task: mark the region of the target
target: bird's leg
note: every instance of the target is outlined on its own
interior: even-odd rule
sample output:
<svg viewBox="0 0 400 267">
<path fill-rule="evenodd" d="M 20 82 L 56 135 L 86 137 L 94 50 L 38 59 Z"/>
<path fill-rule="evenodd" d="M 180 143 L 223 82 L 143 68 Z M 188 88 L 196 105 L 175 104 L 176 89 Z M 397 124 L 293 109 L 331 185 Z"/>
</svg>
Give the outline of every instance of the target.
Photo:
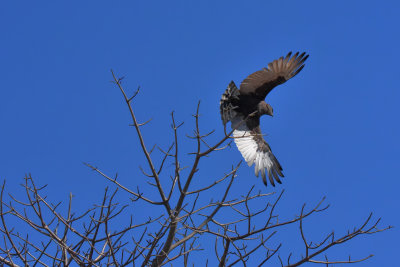
<svg viewBox="0 0 400 267">
<path fill-rule="evenodd" d="M 248 115 L 248 117 L 253 117 L 257 115 L 258 111 L 257 110 L 253 112 Z"/>
<path fill-rule="evenodd" d="M 226 124 L 224 124 L 224 132 L 225 136 L 229 136 L 228 135 L 226 131 Z"/>
</svg>

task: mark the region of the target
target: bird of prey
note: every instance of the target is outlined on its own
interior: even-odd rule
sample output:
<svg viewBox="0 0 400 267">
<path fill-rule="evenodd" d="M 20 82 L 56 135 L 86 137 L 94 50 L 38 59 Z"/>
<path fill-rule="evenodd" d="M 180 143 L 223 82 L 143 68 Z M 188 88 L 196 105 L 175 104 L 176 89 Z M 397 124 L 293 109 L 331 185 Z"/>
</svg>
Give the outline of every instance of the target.
<svg viewBox="0 0 400 267">
<path fill-rule="evenodd" d="M 305 52 L 299 55 L 299 51 L 292 56 L 292 51 L 284 57 L 282 57 L 268 64 L 268 67 L 253 73 L 243 80 L 239 90 L 233 81 L 231 81 L 221 98 L 220 106 L 221 117 L 225 128 L 227 122 L 231 120 L 231 126 L 233 130 L 233 137 L 238 149 L 250 167 L 255 163 L 255 174 L 258 178 L 260 172 L 265 185 L 267 186 L 266 173 L 271 184 L 275 187 L 275 181 L 281 183 L 280 177 L 284 177 L 282 171 L 282 167 L 272 152 L 270 147 L 264 139 L 260 129 L 260 116 L 267 115 L 273 116 L 273 108 L 268 104 L 264 100 L 268 94 L 275 87 L 285 82 L 296 75 L 303 69 L 305 60 L 309 57 Z"/>
</svg>

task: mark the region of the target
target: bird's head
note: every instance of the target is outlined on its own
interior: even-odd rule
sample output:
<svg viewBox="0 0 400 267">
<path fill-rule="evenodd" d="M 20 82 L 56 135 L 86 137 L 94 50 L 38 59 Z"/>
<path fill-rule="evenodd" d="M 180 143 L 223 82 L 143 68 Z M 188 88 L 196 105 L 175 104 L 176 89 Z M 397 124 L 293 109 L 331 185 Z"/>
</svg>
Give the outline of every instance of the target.
<svg viewBox="0 0 400 267">
<path fill-rule="evenodd" d="M 265 102 L 266 101 L 261 101 L 258 105 L 258 111 L 260 115 L 264 115 L 264 114 L 268 115 L 273 116 L 273 110 L 272 106 Z"/>
</svg>

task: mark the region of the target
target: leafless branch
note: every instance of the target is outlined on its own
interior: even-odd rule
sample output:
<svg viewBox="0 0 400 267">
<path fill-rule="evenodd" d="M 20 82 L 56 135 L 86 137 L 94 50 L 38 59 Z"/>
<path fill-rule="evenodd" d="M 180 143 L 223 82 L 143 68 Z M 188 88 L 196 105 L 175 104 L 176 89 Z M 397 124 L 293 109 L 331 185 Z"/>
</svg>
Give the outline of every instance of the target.
<svg viewBox="0 0 400 267">
<path fill-rule="evenodd" d="M 320 242 L 310 241 L 305 230 L 307 218 L 328 210 L 329 205 L 325 205 L 325 198 L 311 206 L 305 204 L 299 207 L 299 213 L 284 216 L 279 208 L 284 191 L 280 193 L 256 191 L 254 185 L 242 195 L 230 191 L 237 178 L 241 162 L 226 169 L 225 173 L 218 174 L 213 170 L 208 170 L 207 177 L 214 177 L 201 186 L 194 186 L 192 181 L 203 180 L 198 171 L 212 156 L 228 146 L 233 138 L 226 130 L 220 138 L 214 139 L 218 131 L 201 131 L 200 101 L 195 110 L 193 135 L 189 137 L 195 145 L 194 151 L 185 151 L 181 144 L 184 136 L 183 122 L 178 123 L 174 112 L 171 113 L 172 140 L 166 145 L 154 146 L 148 150 L 141 127 L 150 127 L 149 121 L 139 123 L 133 108 L 140 87 L 129 95 L 122 85 L 122 80 L 111 71 L 114 83 L 121 93 L 129 111 L 134 129 L 146 167 L 138 167 L 145 178 L 132 188 L 117 175 L 111 177 L 90 163 L 83 163 L 111 183 L 115 190 L 105 189 L 98 203 L 77 215 L 71 192 L 66 205 L 60 202 L 53 204 L 45 195 L 46 186 L 37 186 L 31 176 L 27 174 L 23 187 L 25 198 L 15 197 L 15 194 L 5 194 L 6 184 L 2 184 L 0 198 L 0 263 L 11 266 L 112 266 L 160 266 L 172 264 L 190 266 L 191 255 L 204 253 L 205 265 L 231 266 L 235 265 L 252 266 L 257 262 L 258 266 L 262 266 L 274 258 L 283 266 L 298 266 L 305 263 L 334 264 L 356 263 L 370 259 L 372 255 L 360 259 L 330 260 L 325 253 L 332 247 L 346 242 L 361 235 L 369 235 L 388 230 L 391 226 L 380 228 L 380 219 L 372 221 L 372 214 L 358 227 L 339 237 L 333 232 L 327 233 Z M 298 251 L 291 252 L 284 261 L 278 253 L 287 240 L 275 240 L 290 225 L 299 227 L 299 237 L 303 242 L 304 254 L 294 261 Z M 156 195 L 138 189 L 143 184 L 154 191 Z M 215 258 L 208 253 L 214 241 Z M 142 211 L 138 213 L 138 206 L 149 211 L 150 217 Z M 128 199 L 121 197 L 119 191 L 127 193 Z M 184 167 L 182 163 L 190 160 L 191 164 Z M 165 166 L 173 166 L 172 170 Z"/>
</svg>

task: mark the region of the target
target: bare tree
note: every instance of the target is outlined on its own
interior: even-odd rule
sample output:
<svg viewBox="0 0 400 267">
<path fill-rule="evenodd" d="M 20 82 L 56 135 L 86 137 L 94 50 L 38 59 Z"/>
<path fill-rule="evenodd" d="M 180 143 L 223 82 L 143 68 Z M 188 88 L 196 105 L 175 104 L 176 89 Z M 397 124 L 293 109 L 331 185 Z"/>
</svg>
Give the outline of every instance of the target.
<svg viewBox="0 0 400 267">
<path fill-rule="evenodd" d="M 207 263 L 218 262 L 219 266 L 248 265 L 250 260 L 261 266 L 276 256 L 282 266 L 297 266 L 309 262 L 328 265 L 338 263 L 354 263 L 366 260 L 373 255 L 360 259 L 330 260 L 325 252 L 332 247 L 346 242 L 360 235 L 368 235 L 387 230 L 392 227 L 377 228 L 381 219 L 373 220 L 372 213 L 357 227 L 340 236 L 331 231 L 320 241 L 308 241 L 303 226 L 306 218 L 326 210 L 330 206 L 325 204 L 325 197 L 309 208 L 304 204 L 297 214 L 289 218 L 281 218 L 277 208 L 285 192 L 279 194 L 255 192 L 254 186 L 244 195 L 237 197 L 230 197 L 230 190 L 236 178 L 240 162 L 221 177 L 212 181 L 204 187 L 192 189 L 193 181 L 198 177 L 199 163 L 214 152 L 226 148 L 222 145 L 232 140 L 231 133 L 225 133 L 217 143 L 210 145 L 207 139 L 213 132 L 204 133 L 200 132 L 200 102 L 194 115 L 195 123 L 194 135 L 188 137 L 194 140 L 197 149 L 191 154 L 194 158 L 187 175 L 183 175 L 181 163 L 182 152 L 180 150 L 181 139 L 179 129 L 182 124 L 175 121 L 174 113 L 171 114 L 173 137 L 171 145 L 165 150 L 159 148 L 162 154 L 157 167 L 152 155 L 153 149 L 147 147 L 140 128 L 148 122 L 139 123 L 135 115 L 132 104 L 140 89 L 129 97 L 121 84 L 121 80 L 112 71 L 113 81 L 121 92 L 129 110 L 143 154 L 147 163 L 148 172 L 141 168 L 142 173 L 149 179 L 148 184 L 157 191 L 158 199 L 149 198 L 137 188 L 133 189 L 121 184 L 117 178 L 109 176 L 91 164 L 84 163 L 89 167 L 112 183 L 116 190 L 105 189 L 101 202 L 81 214 L 74 214 L 71 194 L 69 199 L 66 213 L 61 211 L 61 203 L 53 204 L 47 200 L 44 187 L 36 186 L 31 175 L 27 175 L 23 186 L 26 196 L 25 200 L 17 199 L 11 194 L 5 195 L 5 181 L 1 187 L 0 228 L 3 237 L 0 244 L 0 262 L 10 266 L 34 266 L 39 265 L 69 266 L 70 264 L 84 266 L 123 266 L 127 265 L 140 266 L 161 266 L 174 262 L 187 266 L 191 263 L 190 257 L 200 253 L 206 247 L 214 247 L 215 255 L 206 254 Z M 279 251 L 285 239 L 277 243 L 272 240 L 278 231 L 291 224 L 297 224 L 300 236 L 304 243 L 303 256 L 280 255 Z M 114 223 L 123 213 L 133 214 L 131 207 L 127 204 L 120 204 L 115 199 L 116 193 L 121 190 L 130 195 L 132 205 L 147 204 L 154 208 L 160 214 L 147 218 L 143 215 L 132 217 L 121 229 L 121 221 Z M 23 227 L 10 226 L 10 219 L 16 219 L 28 227 L 30 235 L 23 233 Z M 205 191 L 213 191 L 218 199 L 202 199 Z M 174 167 L 172 173 L 163 173 L 167 161 L 171 161 Z M 262 207 L 253 204 L 261 199 Z M 257 252 L 264 257 L 252 257 Z"/>
</svg>

